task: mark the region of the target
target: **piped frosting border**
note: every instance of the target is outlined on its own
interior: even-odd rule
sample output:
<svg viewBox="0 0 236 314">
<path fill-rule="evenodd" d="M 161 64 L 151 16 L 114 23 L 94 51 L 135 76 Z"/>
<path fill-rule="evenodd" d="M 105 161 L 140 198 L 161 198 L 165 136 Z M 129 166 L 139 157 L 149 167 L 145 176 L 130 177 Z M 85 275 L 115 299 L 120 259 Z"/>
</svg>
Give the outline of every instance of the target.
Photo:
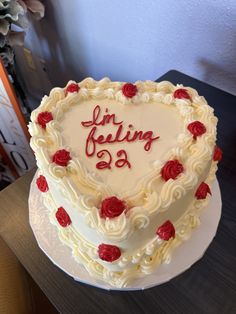
<svg viewBox="0 0 236 314">
<path fill-rule="evenodd" d="M 186 192 L 195 186 L 206 162 L 211 160 L 215 143 L 217 118 L 213 115 L 213 110 L 201 96 L 192 88 L 186 88 L 191 99 L 177 99 L 173 95 L 177 89 L 184 87 L 180 85 L 175 86 L 169 82 L 156 83 L 149 81 L 135 83 L 138 91 L 134 97 L 130 98 L 125 97 L 122 92 L 123 82 L 112 82 L 107 78 L 98 81 L 88 78 L 79 83 L 80 88 L 78 93 L 66 93 L 66 88 L 54 88 L 50 93 L 49 97 L 45 96 L 40 106 L 32 112 L 29 130 L 32 137 L 31 146 L 35 152 L 38 167 L 44 175 L 59 184 L 64 197 L 79 211 L 86 215 L 86 221 L 89 226 L 112 240 L 119 239 L 124 239 L 138 229 L 147 227 L 152 214 L 167 210 L 169 206 L 186 194 Z M 166 154 L 166 160 L 176 158 L 181 161 L 187 155 L 192 155 L 185 161 L 185 171 L 179 178 L 161 183 L 162 187 L 158 194 L 153 187 L 153 182 L 161 180 L 160 173 L 164 162 L 157 160 L 154 165 L 155 169 L 144 177 L 133 192 L 122 195 L 131 208 L 127 216 L 124 212 L 112 222 L 112 227 L 110 221 L 100 217 L 97 205 L 101 199 L 110 196 L 112 192 L 107 185 L 97 179 L 92 172 L 88 171 L 77 157 L 73 156 L 66 167 L 59 166 L 51 162 L 52 157 L 48 151 L 48 146 L 53 145 L 55 151 L 64 147 L 60 131 L 59 121 L 70 107 L 76 104 L 81 100 L 85 100 L 90 98 L 101 99 L 107 98 L 116 100 L 122 104 L 127 105 L 131 102 L 135 103 L 155 101 L 164 103 L 168 106 L 176 106 L 184 120 L 184 128 L 182 133 L 178 135 L 178 145 Z M 207 132 L 195 140 L 188 130 L 187 125 L 195 120 L 197 116 L 202 123 L 207 124 Z M 38 114 L 45 111 L 51 111 L 54 119 L 48 122 L 44 130 L 37 122 Z M 145 199 L 145 203 L 141 206 L 135 204 L 141 198 Z M 78 83 L 70 81 L 67 86 Z"/>
</svg>

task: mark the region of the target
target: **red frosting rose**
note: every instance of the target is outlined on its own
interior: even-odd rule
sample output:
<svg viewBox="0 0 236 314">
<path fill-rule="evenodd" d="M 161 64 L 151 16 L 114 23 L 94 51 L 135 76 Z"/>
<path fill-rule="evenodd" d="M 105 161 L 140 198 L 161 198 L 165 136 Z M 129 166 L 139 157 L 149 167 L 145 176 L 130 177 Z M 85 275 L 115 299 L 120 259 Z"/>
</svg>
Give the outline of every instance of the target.
<svg viewBox="0 0 236 314">
<path fill-rule="evenodd" d="M 207 195 L 208 192 L 211 196 L 211 191 L 209 186 L 204 182 L 202 182 L 199 186 L 195 194 L 195 197 L 198 199 L 205 199 Z"/>
<path fill-rule="evenodd" d="M 187 128 L 193 135 L 193 137 L 195 140 L 197 136 L 200 136 L 206 132 L 206 128 L 204 124 L 199 121 L 195 121 L 191 123 L 190 123 Z"/>
<path fill-rule="evenodd" d="M 137 91 L 137 86 L 131 83 L 127 83 L 123 85 L 122 90 L 123 93 L 126 97 L 131 98 L 136 95 Z"/>
<path fill-rule="evenodd" d="M 53 155 L 52 160 L 52 161 L 58 165 L 63 166 L 67 166 L 68 163 L 71 159 L 70 152 L 66 151 L 68 150 L 62 149 L 60 150 L 59 150 Z"/>
<path fill-rule="evenodd" d="M 45 111 L 40 113 L 39 113 L 37 117 L 37 123 L 44 129 L 46 128 L 46 124 L 52 120 L 53 120 L 53 117 L 51 112 Z"/>
<path fill-rule="evenodd" d="M 176 179 L 177 176 L 184 171 L 183 165 L 177 160 L 169 160 L 171 161 L 167 161 L 166 163 L 163 167 L 161 171 L 161 175 L 164 180 L 167 181 L 170 179 Z"/>
<path fill-rule="evenodd" d="M 214 162 L 215 161 L 220 161 L 222 158 L 222 150 L 217 146 L 216 145 L 213 157 Z"/>
<path fill-rule="evenodd" d="M 42 192 L 47 192 L 48 190 L 48 185 L 46 179 L 43 175 L 41 175 L 37 178 L 36 182 L 38 189 Z"/>
<path fill-rule="evenodd" d="M 66 95 L 69 93 L 73 93 L 78 92 L 80 88 L 78 84 L 74 83 L 71 83 L 71 84 L 67 86 L 66 91 Z"/>
<path fill-rule="evenodd" d="M 62 227 L 66 227 L 71 224 L 71 220 L 69 215 L 68 215 L 66 211 L 63 207 L 59 207 L 56 213 L 56 218 L 58 222 Z"/>
<path fill-rule="evenodd" d="M 156 234 L 162 239 L 166 241 L 173 237 L 174 239 L 175 235 L 175 229 L 172 223 L 170 223 L 172 222 L 168 220 L 164 223 L 157 229 Z"/>
<path fill-rule="evenodd" d="M 98 248 L 98 252 L 100 259 L 101 259 L 108 262 L 112 262 L 116 260 L 121 256 L 121 252 L 119 248 L 117 246 L 106 244 L 100 244 Z"/>
<path fill-rule="evenodd" d="M 101 204 L 101 209 L 100 214 L 102 218 L 107 218 L 105 217 L 112 218 L 119 216 L 126 208 L 125 203 L 121 200 L 114 196 L 113 196 L 103 200 Z"/>
<path fill-rule="evenodd" d="M 190 99 L 191 101 L 191 98 L 186 89 L 181 88 L 176 90 L 175 90 L 174 94 L 174 98 L 183 99 Z"/>
</svg>

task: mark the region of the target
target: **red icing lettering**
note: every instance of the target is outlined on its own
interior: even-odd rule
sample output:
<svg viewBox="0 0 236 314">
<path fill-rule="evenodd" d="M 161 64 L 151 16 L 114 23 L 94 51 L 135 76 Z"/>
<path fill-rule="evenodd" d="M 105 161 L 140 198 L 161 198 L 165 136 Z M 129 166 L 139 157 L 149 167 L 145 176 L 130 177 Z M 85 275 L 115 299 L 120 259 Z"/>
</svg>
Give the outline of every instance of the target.
<svg viewBox="0 0 236 314">
<path fill-rule="evenodd" d="M 101 110 L 100 106 L 98 105 L 94 108 L 93 113 L 93 119 L 89 121 L 84 121 L 80 123 L 85 127 L 96 126 L 100 126 L 100 125 L 104 126 L 106 124 L 111 123 L 115 125 L 119 125 L 123 123 L 123 121 L 119 122 L 116 121 L 116 119 L 115 114 L 109 114 L 103 115 L 102 119 L 99 121 Z"/>
<path fill-rule="evenodd" d="M 128 162 L 127 154 L 125 150 L 121 150 L 117 152 L 117 157 L 122 157 L 123 154 L 124 158 L 121 158 L 116 161 L 115 164 L 116 167 L 120 168 L 126 165 L 129 167 L 127 168 L 131 168 L 131 165 L 129 161 Z"/>
<path fill-rule="evenodd" d="M 96 147 L 95 144 L 96 146 L 95 142 L 94 137 L 93 138 L 95 131 L 96 133 L 96 127 L 93 127 L 90 132 L 87 138 L 86 142 L 86 146 L 85 151 L 87 156 L 90 157 L 94 155 Z"/>
<path fill-rule="evenodd" d="M 143 140 L 147 140 L 146 145 L 145 143 L 144 149 L 147 151 L 149 151 L 151 147 L 153 141 L 159 139 L 159 136 L 155 137 L 153 137 L 153 133 L 152 131 L 148 131 L 144 133 L 142 138 Z"/>
<path fill-rule="evenodd" d="M 152 144 L 155 140 L 159 139 L 159 136 L 154 136 L 153 131 L 133 130 L 133 125 L 128 123 L 128 130 L 124 130 L 123 121 L 118 122 L 115 114 L 109 114 L 107 107 L 105 111 L 107 113 L 104 115 L 101 114 L 101 108 L 98 104 L 93 111 L 93 115 L 91 120 L 81 122 L 82 126 L 87 127 L 92 127 L 87 137 L 86 142 L 85 152 L 88 157 L 91 157 L 95 155 L 97 150 L 97 144 L 100 145 L 116 143 L 128 142 L 129 143 L 137 141 L 145 141 L 144 150 L 148 152 L 151 148 Z M 109 151 L 106 149 L 98 152 L 97 155 L 98 158 L 102 158 L 108 155 L 108 161 L 101 161 L 96 164 L 96 169 L 111 169 L 112 156 Z M 131 165 L 128 160 L 128 156 L 126 150 L 119 150 L 117 153 L 118 160 L 115 162 L 115 166 L 119 168 L 126 166 L 131 169 Z M 110 133 L 105 135 L 103 134 L 97 135 L 97 130 L 99 126 L 103 126 L 106 124 L 111 124 L 117 127 L 114 134 Z"/>
<path fill-rule="evenodd" d="M 121 135 L 123 130 L 123 125 L 120 125 L 117 130 L 115 135 L 113 137 L 113 134 L 109 133 L 106 137 L 103 135 L 99 135 L 97 138 L 95 132 L 96 134 L 97 127 L 95 126 L 92 128 L 87 138 L 85 151 L 87 156 L 90 157 L 94 155 L 96 150 L 96 144 L 100 144 L 101 145 L 106 144 L 110 144 L 118 142 L 118 143 L 127 141 L 128 142 L 133 142 L 137 140 L 144 141 L 146 141 L 144 148 L 146 151 L 150 151 L 153 141 L 159 139 L 159 136 L 155 137 L 153 137 L 153 132 L 151 131 L 147 131 L 143 133 L 143 131 L 134 131 L 133 135 L 132 136 L 131 131 L 127 131 L 125 135 L 123 136 Z"/>
<path fill-rule="evenodd" d="M 103 135 L 99 135 L 96 141 L 98 144 L 104 144 L 104 136 Z"/>
<path fill-rule="evenodd" d="M 96 168 L 101 170 L 102 169 L 111 169 L 112 156 L 111 155 L 108 150 L 102 150 L 98 152 L 97 155 L 98 158 L 103 158 L 105 154 L 106 155 L 108 156 L 108 161 L 101 161 L 96 164 Z"/>
</svg>

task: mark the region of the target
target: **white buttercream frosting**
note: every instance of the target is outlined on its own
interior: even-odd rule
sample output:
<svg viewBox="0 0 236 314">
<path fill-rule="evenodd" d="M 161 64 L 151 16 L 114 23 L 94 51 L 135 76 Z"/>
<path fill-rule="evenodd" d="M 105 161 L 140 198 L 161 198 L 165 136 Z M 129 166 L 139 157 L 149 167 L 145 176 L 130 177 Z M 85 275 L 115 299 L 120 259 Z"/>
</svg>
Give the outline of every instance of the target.
<svg viewBox="0 0 236 314">
<path fill-rule="evenodd" d="M 161 262 L 170 262 L 172 250 L 182 242 L 190 237 L 191 230 L 200 223 L 199 212 L 206 204 L 208 200 L 196 200 L 194 195 L 199 184 L 203 181 L 210 184 L 216 172 L 216 162 L 211 162 L 216 139 L 216 127 L 217 119 L 203 97 L 199 96 L 196 90 L 167 82 L 156 83 L 149 81 L 135 83 L 138 91 L 134 97 L 128 98 L 122 92 L 123 82 L 111 82 L 107 77 L 99 81 L 88 78 L 79 83 L 80 89 L 78 93 L 68 93 L 62 88 L 54 88 L 48 97 L 44 97 L 39 107 L 32 112 L 29 128 L 31 136 L 31 146 L 35 153 L 38 167 L 47 180 L 50 190 L 44 194 L 45 205 L 49 208 L 52 223 L 57 227 L 61 240 L 72 248 L 73 256 L 94 276 L 109 282 L 115 286 L 124 286 L 135 277 L 151 273 Z M 102 114 L 115 114 L 115 121 L 122 122 L 123 131 L 152 131 L 154 135 L 161 137 L 152 142 L 150 151 L 144 150 L 145 141 L 126 142 L 97 145 L 97 151 L 107 148 L 113 159 L 110 169 L 97 170 L 96 165 L 100 160 L 96 155 L 89 157 L 85 155 L 86 140 L 91 129 L 83 126 L 81 122 L 91 120 L 94 109 L 99 104 Z M 112 219 L 100 217 L 100 206 L 103 199 L 113 195 L 124 200 L 129 210 Z M 116 244 L 122 251 L 121 257 L 116 261 L 109 263 L 99 259 L 97 250 L 99 243 Z M 184 171 L 174 180 L 164 181 L 161 176 L 161 170 L 166 161 L 177 158 L 184 166 Z M 165 220 L 172 220 L 176 230 L 176 237 L 167 241 L 161 240 L 154 232 Z M 61 148 L 70 151 L 71 159 L 66 167 L 52 163 L 52 155 Z M 70 226 L 63 228 L 59 225 L 55 217 L 56 209 L 61 206 L 65 208 L 72 221 Z M 187 128 L 188 124 L 196 120 L 202 122 L 206 127 L 206 132 L 195 140 Z M 114 167 L 117 151 L 126 150 L 131 167 Z M 44 130 L 37 122 L 38 113 L 50 110 L 53 117 Z M 119 126 L 108 123 L 97 128 L 98 135 L 114 134 Z M 192 99 L 176 99 L 173 95 L 178 88 L 185 88 Z M 68 85 L 76 82 L 70 81 Z"/>
</svg>

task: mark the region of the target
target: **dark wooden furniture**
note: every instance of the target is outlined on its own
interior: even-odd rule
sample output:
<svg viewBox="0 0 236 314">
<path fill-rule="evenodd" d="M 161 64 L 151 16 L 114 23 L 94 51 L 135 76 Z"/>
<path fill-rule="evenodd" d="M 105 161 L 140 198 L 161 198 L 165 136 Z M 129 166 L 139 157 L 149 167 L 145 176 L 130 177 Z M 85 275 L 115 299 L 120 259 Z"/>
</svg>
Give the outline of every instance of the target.
<svg viewBox="0 0 236 314">
<path fill-rule="evenodd" d="M 179 83 L 196 88 L 200 94 L 205 96 L 210 105 L 215 108 L 215 113 L 219 117 L 218 132 L 218 144 L 223 149 L 224 157 L 219 167 L 218 178 L 222 194 L 223 207 L 222 216 L 216 236 L 203 258 L 188 270 L 168 283 L 153 288 L 145 291 L 127 292 L 108 292 L 76 282 L 53 264 L 39 248 L 29 225 L 28 208 L 28 196 L 30 183 L 34 174 L 33 170 L 0 193 L 0 234 L 28 272 L 58 310 L 63 313 L 136 313 L 210 313 L 214 314 L 221 313 L 236 313 L 236 97 L 181 73 L 176 71 L 170 71 L 158 80 L 169 80 L 175 83 Z"/>
</svg>

